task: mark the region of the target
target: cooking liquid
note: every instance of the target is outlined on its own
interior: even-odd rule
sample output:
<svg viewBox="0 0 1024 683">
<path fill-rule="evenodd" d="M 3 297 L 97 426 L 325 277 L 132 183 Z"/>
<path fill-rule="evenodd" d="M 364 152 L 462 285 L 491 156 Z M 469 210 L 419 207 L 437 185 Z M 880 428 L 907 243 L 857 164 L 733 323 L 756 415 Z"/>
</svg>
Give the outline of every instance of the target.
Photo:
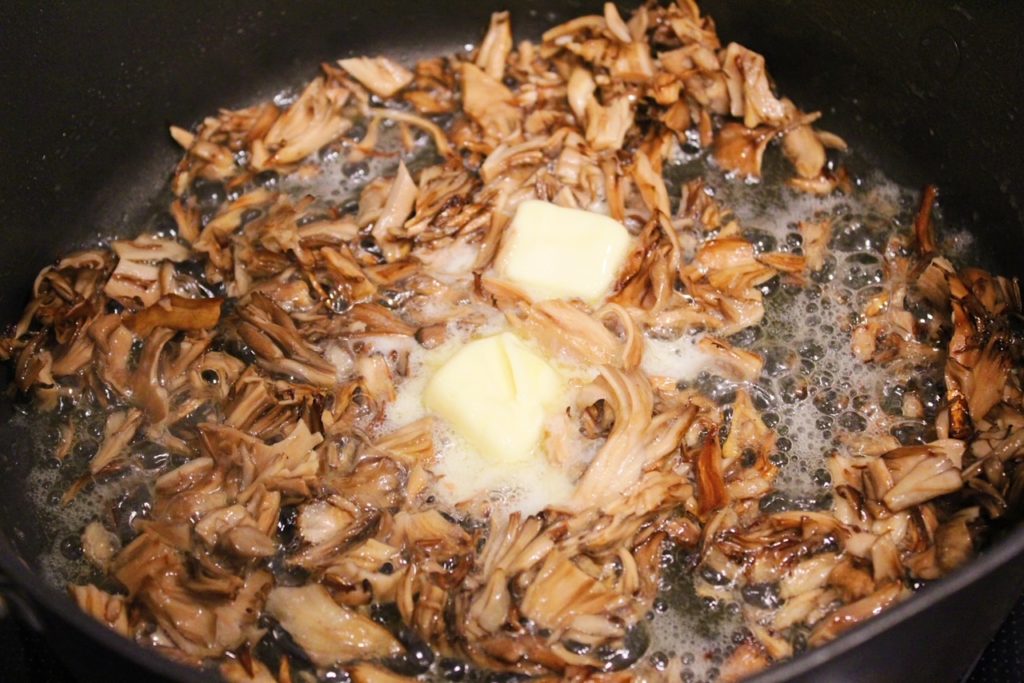
<svg viewBox="0 0 1024 683">
<path fill-rule="evenodd" d="M 852 355 L 849 332 L 860 318 L 864 302 L 880 289 L 883 279 L 882 254 L 891 235 L 910 231 L 917 206 L 917 193 L 897 186 L 876 172 L 858 180 L 853 194 L 821 198 L 794 192 L 783 185 L 787 172 L 768 154 L 765 178 L 757 184 L 725 177 L 702 153 L 684 154 L 664 171 L 670 196 L 678 197 L 682 182 L 700 176 L 724 207 L 731 208 L 758 251 L 802 252 L 798 222 L 831 218 L 834 227 L 824 269 L 810 276 L 806 287 L 772 281 L 763 286 L 766 313 L 760 326 L 740 332 L 729 341 L 765 356 L 764 372 L 756 383 L 745 386 L 766 423 L 779 434 L 772 460 L 780 468 L 774 491 L 761 500 L 765 513 L 791 509 L 828 510 L 832 500 L 825 458 L 842 444 L 843 435 L 892 433 L 905 443 L 925 442 L 942 394 L 941 368 L 920 368 L 901 377 L 885 366 L 864 365 Z M 23 410 L 14 418 L 17 426 L 54 437 L 36 440 L 38 465 L 27 482 L 36 515 L 53 544 L 39 559 L 39 571 L 55 588 L 91 581 L 112 590 L 117 588 L 83 560 L 79 537 L 86 524 L 98 519 L 124 543 L 131 541 L 133 522 L 148 516 L 154 479 L 183 461 L 151 446 L 132 446 L 128 468 L 84 489 L 67 505 L 59 504 L 70 484 L 84 473 L 101 440 L 105 415 L 94 406 L 67 406 L 74 415 L 80 439 L 64 463 L 52 455 L 58 423 L 54 416 Z M 694 558 L 670 549 L 663 557 L 662 593 L 642 628 L 647 634 L 633 642 L 656 669 L 678 671 L 683 681 L 713 680 L 732 647 L 747 635 L 741 624 L 741 603 L 709 602 L 695 595 L 691 573 Z M 312 193 L 322 205 L 352 209 L 362 187 L 377 176 L 393 174 L 401 159 L 413 171 L 437 161 L 431 142 L 417 131 L 414 150 L 402 151 L 395 126 L 384 124 L 378 154 L 354 163 L 335 145 L 318 154 L 320 173 L 312 178 L 263 179 L 298 197 Z M 681 383 L 692 385 L 724 406 L 731 403 L 740 384 L 704 371 Z M 899 418 L 903 394 L 913 391 L 922 400 L 926 414 L 920 421 Z M 937 216 L 945 253 L 960 256 L 971 243 L 967 234 L 946 235 Z M 466 669 L 457 663 L 438 660 L 429 669 L 433 678 L 452 678 Z M 287 636 L 272 628 L 270 642 L 285 641 Z M 293 583 L 275 560 L 280 582 Z M 631 661 L 640 651 L 621 653 Z"/>
</svg>

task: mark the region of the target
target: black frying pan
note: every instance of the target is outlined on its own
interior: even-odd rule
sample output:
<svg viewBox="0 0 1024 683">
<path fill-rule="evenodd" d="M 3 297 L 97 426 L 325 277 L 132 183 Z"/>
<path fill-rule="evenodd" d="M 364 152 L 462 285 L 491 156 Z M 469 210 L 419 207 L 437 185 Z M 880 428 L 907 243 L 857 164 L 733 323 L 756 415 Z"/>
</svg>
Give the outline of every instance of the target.
<svg viewBox="0 0 1024 683">
<path fill-rule="evenodd" d="M 205 3 L 162 0 L 158 2 L 52 2 L 38 7 L 21 1 L 5 8 L 0 37 L 0 223 L 4 247 L 0 257 L 0 321 L 13 321 L 20 312 L 36 272 L 61 253 L 102 233 L 139 231 L 178 153 L 166 135 L 166 123 L 190 124 L 220 105 L 240 105 L 266 98 L 285 85 L 305 82 L 320 62 L 350 54 L 386 53 L 409 63 L 421 55 L 452 51 L 481 37 L 491 10 L 511 8 L 517 37 L 538 36 L 545 26 L 601 7 L 593 0 L 475 2 L 452 0 L 437 2 L 327 0 Z M 930 1 L 786 2 L 706 0 L 703 8 L 718 20 L 720 34 L 764 53 L 780 88 L 806 110 L 824 109 L 825 123 L 901 184 L 938 183 L 948 222 L 971 228 L 994 269 L 1024 275 L 1024 159 L 1024 137 L 1017 121 L 1024 95 L 1023 5 L 965 1 L 944 8 Z M 757 680 L 955 681 L 965 673 L 1024 588 L 1024 527 L 1011 528 L 977 560 L 903 604 L 825 646 L 762 674 Z M 22 483 L 32 465 L 31 444 L 42 437 L 8 425 L 12 405 L 0 404 L 0 571 L 7 577 L 0 589 L 31 627 L 44 631 L 71 667 L 86 680 L 203 680 L 201 673 L 180 667 L 125 641 L 79 612 L 62 593 L 43 584 L 37 573 L 37 558 L 50 544 L 32 514 Z"/>
</svg>

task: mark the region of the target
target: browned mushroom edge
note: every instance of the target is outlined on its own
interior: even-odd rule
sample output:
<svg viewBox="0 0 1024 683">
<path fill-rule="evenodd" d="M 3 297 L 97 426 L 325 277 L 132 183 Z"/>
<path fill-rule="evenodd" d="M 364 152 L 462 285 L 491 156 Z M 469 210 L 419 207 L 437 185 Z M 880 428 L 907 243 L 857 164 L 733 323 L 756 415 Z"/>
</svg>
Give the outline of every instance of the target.
<svg viewBox="0 0 1024 683">
<path fill-rule="evenodd" d="M 842 447 L 824 455 L 833 485 L 832 509 L 762 511 L 778 469 L 770 457 L 776 437 L 742 387 L 729 407 L 640 370 L 644 335 L 706 331 L 701 344 L 741 386 L 760 375 L 764 359 L 726 339 L 761 322 L 765 310 L 760 285 L 778 277 L 797 287 L 825 263 L 831 231 L 829 220 L 802 222 L 803 254 L 756 251 L 729 210 L 693 180 L 684 186 L 674 212 L 662 169 L 683 144 L 704 146 L 722 170 L 758 178 L 766 152 L 776 145 L 791 165 L 793 189 L 820 194 L 852 191 L 848 175 L 825 152 L 846 144 L 774 90 L 761 55 L 719 37 L 691 0 L 667 7 L 643 6 L 626 19 L 613 6 L 547 30 L 540 43 L 513 41 L 508 13 L 496 13 L 478 50 L 422 60 L 409 69 L 381 56 L 329 63 L 286 107 L 269 102 L 208 117 L 195 130 L 171 129 L 185 153 L 171 179 L 175 236 L 144 235 L 68 256 L 40 272 L 23 318 L 0 341 L 0 353 L 14 365 L 17 389 L 32 396 L 39 412 L 70 404 L 55 455 L 63 458 L 77 443 L 76 417 L 85 406 L 106 415 L 101 443 L 65 499 L 131 467 L 129 452 L 142 444 L 158 444 L 176 463 L 150 479 L 154 506 L 125 545 L 99 520 L 85 527 L 82 547 L 106 583 L 69 587 L 78 606 L 118 632 L 184 663 L 215 665 L 229 681 L 289 681 L 340 666 L 356 681 L 404 680 L 421 670 L 422 647 L 483 669 L 571 680 L 613 680 L 674 675 L 644 660 L 617 674 L 615 658 L 656 598 L 666 548 L 692 551 L 694 588 L 701 597 L 735 602 L 747 590 L 771 594 L 758 606 L 742 603 L 748 633 L 721 665 L 722 680 L 735 680 L 794 654 L 794 641 L 819 646 L 971 559 L 991 523 L 1019 506 L 1024 487 L 1018 285 L 975 268 L 959 268 L 939 253 L 930 215 L 935 189 L 928 188 L 913 233 L 893 238 L 885 253 L 885 282 L 850 333 L 859 360 L 907 374 L 919 366 L 944 367 L 945 401 L 926 429 L 932 441 L 902 446 L 894 437 L 849 435 Z M 598 453 L 578 478 L 572 508 L 484 519 L 474 510 L 439 510 L 431 495 L 433 446 L 429 420 L 382 433 L 382 412 L 408 370 L 409 345 L 438 346 L 453 325 L 471 329 L 497 310 L 520 335 L 600 369 L 566 420 Z M 601 206 L 635 235 L 637 244 L 608 300 L 595 309 L 577 301 L 536 302 L 486 275 L 515 204 L 530 197 L 581 208 Z M 356 207 L 340 208 L 313 197 L 293 198 L 265 178 L 316 175 L 315 153 L 327 147 L 355 162 L 379 155 L 382 130 L 396 128 L 405 147 L 429 138 L 435 162 L 368 182 Z M 286 631 L 294 647 L 265 660 L 257 646 L 269 628 Z M 229 198 L 210 210 L 193 189 L 200 183 L 221 183 Z M 901 415 L 920 422 L 926 414 L 920 400 L 908 394 Z M 382 354 L 379 339 L 405 340 Z M 927 323 L 909 308 L 927 305 Z"/>
</svg>

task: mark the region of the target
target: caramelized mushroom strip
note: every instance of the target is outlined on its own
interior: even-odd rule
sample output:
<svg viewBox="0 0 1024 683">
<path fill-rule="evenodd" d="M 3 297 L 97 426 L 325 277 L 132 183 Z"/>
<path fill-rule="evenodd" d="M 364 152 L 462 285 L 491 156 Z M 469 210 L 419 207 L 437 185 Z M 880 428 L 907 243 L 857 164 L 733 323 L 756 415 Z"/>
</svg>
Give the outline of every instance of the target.
<svg viewBox="0 0 1024 683">
<path fill-rule="evenodd" d="M 552 28 L 535 41 L 514 35 L 512 15 L 497 11 L 463 52 L 401 63 L 395 55 L 356 56 L 324 63 L 305 85 L 244 109 L 219 109 L 190 129 L 170 127 L 183 155 L 172 171 L 160 233 L 121 237 L 59 259 L 39 272 L 23 315 L 0 333 L 0 359 L 10 361 L 19 410 L 11 428 L 29 430 L 43 466 L 40 501 L 65 481 L 58 538 L 81 539 L 83 562 L 68 589 L 80 609 L 125 637 L 234 681 L 408 681 L 443 672 L 479 680 L 662 681 L 689 677 L 688 662 L 715 650 L 719 680 L 738 680 L 794 655 L 797 642 L 819 647 L 973 559 L 1000 520 L 1018 517 L 1024 501 L 1024 407 L 1020 284 L 946 257 L 938 190 L 926 186 L 915 214 L 906 192 L 870 174 L 847 172 L 846 143 L 777 89 L 763 55 L 721 37 L 693 0 L 621 9 L 613 3 Z M 663 603 L 674 610 L 726 605 L 722 638 L 667 642 Z"/>
</svg>

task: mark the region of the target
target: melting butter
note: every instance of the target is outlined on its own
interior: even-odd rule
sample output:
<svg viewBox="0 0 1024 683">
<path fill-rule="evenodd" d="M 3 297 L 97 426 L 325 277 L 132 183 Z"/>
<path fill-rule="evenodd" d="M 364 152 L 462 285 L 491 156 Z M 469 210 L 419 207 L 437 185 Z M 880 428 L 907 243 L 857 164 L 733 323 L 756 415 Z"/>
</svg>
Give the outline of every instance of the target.
<svg viewBox="0 0 1024 683">
<path fill-rule="evenodd" d="M 513 334 L 505 332 L 475 340 L 465 345 L 438 369 L 425 388 L 423 399 L 425 408 L 443 419 L 482 456 L 495 463 L 513 463 L 528 460 L 534 456 L 540 441 L 546 416 L 557 409 L 566 389 L 564 380 L 554 368 Z"/>
<path fill-rule="evenodd" d="M 601 303 L 617 276 L 631 250 L 632 238 L 621 224 L 610 217 L 584 210 L 561 207 L 545 201 L 530 200 L 520 203 L 503 239 L 503 244 L 496 263 L 498 277 L 517 285 L 535 300 L 578 298 L 590 304 Z"/>
</svg>

